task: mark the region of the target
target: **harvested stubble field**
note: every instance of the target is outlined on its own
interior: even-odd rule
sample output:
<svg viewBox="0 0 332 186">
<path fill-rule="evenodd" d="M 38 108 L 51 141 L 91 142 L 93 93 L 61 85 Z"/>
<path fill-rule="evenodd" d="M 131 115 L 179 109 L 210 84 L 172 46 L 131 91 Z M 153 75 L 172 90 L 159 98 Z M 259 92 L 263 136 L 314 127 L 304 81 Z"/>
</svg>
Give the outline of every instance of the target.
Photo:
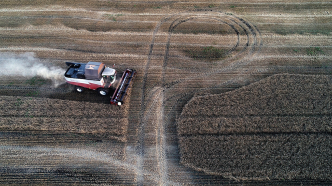
<svg viewBox="0 0 332 186">
<path fill-rule="evenodd" d="M 261 107 L 246 109 L 259 101 L 248 93 L 258 94 L 259 90 L 248 90 L 247 95 L 253 100 L 239 107 L 241 98 L 225 97 L 224 102 L 233 106 L 210 112 L 199 109 L 191 113 L 198 116 L 184 119 L 180 116 L 188 101 L 197 96 L 225 93 L 273 75 L 281 73 L 327 75 L 332 74 L 331 57 L 332 3 L 327 0 L 290 0 L 283 2 L 273 0 L 221 1 L 196 0 L 190 1 L 133 0 L 129 1 L 91 0 L 1 0 L 0 5 L 0 75 L 6 56 L 30 56 L 19 61 L 23 63 L 32 59 L 42 65 L 65 69 L 65 60 L 78 62 L 99 61 L 115 67 L 120 74 L 127 68 L 135 68 L 137 72 L 131 92 L 123 109 L 108 105 L 110 97 L 102 97 L 90 89 L 79 95 L 61 80 L 56 88 L 51 84 L 52 80 L 34 76 L 22 77 L 19 72 L 0 76 L 1 116 L 0 147 L 0 164 L 5 166 L 0 169 L 0 182 L 6 184 L 16 183 L 33 184 L 127 184 L 131 185 L 232 184 L 273 184 L 317 184 L 324 180 L 325 173 L 315 179 L 318 170 L 307 177 L 295 177 L 304 173 L 287 172 L 292 176 L 285 177 L 286 173 L 273 174 L 276 180 L 235 181 L 226 173 L 222 176 L 214 174 L 216 170 L 206 170 L 204 165 L 193 168 L 180 158 L 180 142 L 184 141 L 185 131 L 191 134 L 186 137 L 197 138 L 198 143 L 207 144 L 200 136 L 211 132 L 211 144 L 219 141 L 220 134 L 225 134 L 225 138 L 232 138 L 235 130 L 239 132 L 239 138 L 246 139 L 248 145 L 257 138 L 245 134 L 277 134 L 260 139 L 267 141 L 274 139 L 283 143 L 282 135 L 289 139 L 291 135 L 296 137 L 285 144 L 296 142 L 298 136 L 303 137 L 304 143 L 317 133 L 330 133 L 329 106 L 323 107 L 325 100 L 318 87 L 311 92 L 316 101 L 308 103 L 306 91 L 300 91 L 298 96 L 288 95 L 289 102 L 285 102 L 284 92 L 279 92 L 272 97 L 263 97 Z M 326 76 L 316 76 L 315 81 L 323 87 Z M 265 171 L 250 176 L 262 178 L 272 172 Z M 288 129 L 289 135 L 283 133 L 280 124 Z M 191 127 L 193 121 L 199 121 L 201 126 Z M 310 146 L 301 150 L 316 153 Z M 229 113 L 238 104 L 239 112 Z M 276 97 L 284 102 L 270 103 Z M 245 178 L 246 172 L 234 176 Z M 269 106 L 270 110 L 262 110 L 264 104 Z M 302 103 L 293 103 L 292 99 L 301 100 Z M 177 126 L 177 121 L 183 122 L 182 128 Z M 331 179 L 327 178 L 324 183 L 331 184 Z M 302 113 L 311 110 L 314 115 Z M 280 104 L 289 108 L 284 111 Z M 305 84 L 305 88 L 310 88 L 311 84 Z M 267 150 L 273 147 L 263 146 Z M 212 104 L 212 100 L 204 100 Z M 320 135 L 317 140 L 325 137 Z"/>
<path fill-rule="evenodd" d="M 332 153 L 332 143 L 331 138 L 332 128 L 331 105 L 330 107 L 332 93 L 331 88 L 331 76 L 314 75 L 290 75 L 275 75 L 260 81 L 236 90 L 218 95 L 212 95 L 195 97 L 185 106 L 177 125 L 180 140 L 181 162 L 196 169 L 237 179 L 306 179 L 331 180 L 331 164 L 329 160 Z"/>
</svg>

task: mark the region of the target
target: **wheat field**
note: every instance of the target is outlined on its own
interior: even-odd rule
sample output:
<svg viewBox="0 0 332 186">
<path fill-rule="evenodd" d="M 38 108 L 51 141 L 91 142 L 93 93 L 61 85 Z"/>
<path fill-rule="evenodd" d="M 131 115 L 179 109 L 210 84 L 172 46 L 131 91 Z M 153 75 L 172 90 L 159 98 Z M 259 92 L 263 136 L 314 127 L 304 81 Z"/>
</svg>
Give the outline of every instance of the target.
<svg viewBox="0 0 332 186">
<path fill-rule="evenodd" d="M 286 180 L 307 178 L 320 180 L 331 179 L 331 165 L 328 159 L 331 154 L 331 139 L 332 121 L 330 104 L 332 93 L 330 84 L 332 80 L 330 76 L 297 75 L 281 74 L 272 76 L 263 80 L 229 92 L 217 95 L 198 96 L 189 101 L 185 107 L 177 124 L 178 133 L 180 137 L 181 162 L 193 168 L 207 172 L 241 180 L 287 179 Z"/>
</svg>

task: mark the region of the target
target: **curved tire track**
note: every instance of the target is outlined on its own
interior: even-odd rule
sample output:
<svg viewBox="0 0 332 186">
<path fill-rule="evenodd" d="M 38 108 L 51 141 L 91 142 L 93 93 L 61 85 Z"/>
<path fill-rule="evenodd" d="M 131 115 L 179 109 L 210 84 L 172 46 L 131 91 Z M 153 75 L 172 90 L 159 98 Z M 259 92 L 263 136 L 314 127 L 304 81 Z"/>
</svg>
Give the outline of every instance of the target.
<svg viewBox="0 0 332 186">
<path fill-rule="evenodd" d="M 245 57 L 252 57 L 255 53 L 259 51 L 262 45 L 260 37 L 260 33 L 257 28 L 253 26 L 248 22 L 241 18 L 234 16 L 233 17 L 227 18 L 236 25 L 242 28 L 247 38 L 244 48 L 239 52 L 233 56 L 224 60 L 218 61 L 218 63 L 224 63 L 228 62 L 229 64 L 222 69 L 218 69 L 207 72 L 199 73 L 195 73 L 195 75 L 188 77 L 179 79 L 169 83 L 163 85 L 169 88 L 175 85 L 186 81 L 190 79 L 195 79 L 198 77 L 206 77 L 213 74 L 217 73 L 226 72 L 230 71 L 247 64 L 251 61 L 243 59 Z M 189 20 L 195 19 L 196 17 L 187 18 L 187 17 L 181 20 L 179 18 L 172 22 L 171 26 L 169 28 L 169 33 L 166 48 L 163 67 L 163 71 L 166 70 L 169 52 L 170 42 L 172 33 L 179 24 L 184 23 Z M 226 25 L 233 25 L 222 19 L 218 18 L 214 18 L 205 17 L 207 19 L 212 19 L 217 20 L 223 23 L 229 23 Z M 241 54 L 248 50 L 249 47 L 248 55 L 245 55 L 240 61 L 238 58 Z M 230 49 L 228 53 L 233 52 L 239 45 L 239 39 L 238 42 L 232 49 Z M 238 37 L 240 37 L 239 31 L 235 31 Z M 253 41 L 250 41 L 250 37 L 253 37 Z M 205 18 L 203 17 L 197 17 L 198 18 Z M 176 25 L 175 22 L 179 22 Z M 245 24 L 247 28 L 243 26 Z"/>
</svg>

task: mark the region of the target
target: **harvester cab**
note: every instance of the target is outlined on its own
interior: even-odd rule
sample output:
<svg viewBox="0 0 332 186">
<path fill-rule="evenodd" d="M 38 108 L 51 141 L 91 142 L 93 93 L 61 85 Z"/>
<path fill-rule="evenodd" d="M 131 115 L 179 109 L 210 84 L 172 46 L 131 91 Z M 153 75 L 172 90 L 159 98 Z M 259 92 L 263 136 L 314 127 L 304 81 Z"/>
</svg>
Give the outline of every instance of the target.
<svg viewBox="0 0 332 186">
<path fill-rule="evenodd" d="M 102 73 L 102 77 L 103 77 L 105 83 L 105 87 L 110 87 L 112 83 L 113 84 L 115 82 L 116 78 L 116 71 L 114 69 L 106 67 Z"/>
</svg>

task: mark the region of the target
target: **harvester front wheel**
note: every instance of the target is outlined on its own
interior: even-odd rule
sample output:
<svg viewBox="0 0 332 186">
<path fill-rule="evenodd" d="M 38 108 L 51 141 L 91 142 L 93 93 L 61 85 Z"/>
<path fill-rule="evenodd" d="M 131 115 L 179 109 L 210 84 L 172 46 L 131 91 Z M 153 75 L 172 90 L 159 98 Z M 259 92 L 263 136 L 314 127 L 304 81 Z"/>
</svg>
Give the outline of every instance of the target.
<svg viewBox="0 0 332 186">
<path fill-rule="evenodd" d="M 75 89 L 77 92 L 82 93 L 84 90 L 84 88 L 79 86 L 76 86 Z"/>
<path fill-rule="evenodd" d="M 106 89 L 98 89 L 99 94 L 103 96 L 106 96 L 108 94 L 108 90 Z"/>
</svg>

